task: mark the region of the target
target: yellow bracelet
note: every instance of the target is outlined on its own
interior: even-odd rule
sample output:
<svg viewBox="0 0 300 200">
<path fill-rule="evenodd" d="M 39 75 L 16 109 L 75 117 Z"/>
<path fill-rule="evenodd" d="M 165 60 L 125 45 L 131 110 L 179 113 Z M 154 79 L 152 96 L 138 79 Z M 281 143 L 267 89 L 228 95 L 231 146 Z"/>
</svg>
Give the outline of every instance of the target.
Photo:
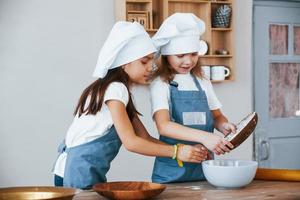
<svg viewBox="0 0 300 200">
<path fill-rule="evenodd" d="M 172 159 L 176 159 L 177 155 L 178 147 L 177 145 L 172 145 L 174 146 L 174 150 L 173 154 Z"/>
<path fill-rule="evenodd" d="M 179 167 L 183 167 L 183 161 L 181 161 L 181 160 L 177 158 L 177 161 Z M 175 145 L 177 146 L 177 152 L 180 144 Z M 176 156 L 177 157 L 177 153 Z"/>
</svg>

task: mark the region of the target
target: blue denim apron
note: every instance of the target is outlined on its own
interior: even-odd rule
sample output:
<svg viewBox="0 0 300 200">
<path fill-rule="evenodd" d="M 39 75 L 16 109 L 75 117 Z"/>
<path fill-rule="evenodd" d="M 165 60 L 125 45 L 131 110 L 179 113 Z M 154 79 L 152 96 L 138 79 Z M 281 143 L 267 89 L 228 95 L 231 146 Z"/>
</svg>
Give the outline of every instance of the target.
<svg viewBox="0 0 300 200">
<path fill-rule="evenodd" d="M 95 184 L 101 182 L 107 182 L 106 175 L 109 169 L 111 161 L 116 157 L 122 144 L 113 125 L 106 135 L 87 143 L 70 148 L 66 148 L 65 144 L 60 145 L 59 149 L 60 153 L 65 152 L 67 153 L 67 157 L 64 174 L 63 181 L 63 187 L 72 187 L 84 189 L 89 189 Z"/>
<path fill-rule="evenodd" d="M 173 81 L 170 82 L 170 99 L 169 106 L 170 116 L 171 120 L 175 122 L 188 127 L 205 131 L 209 132 L 213 132 L 214 128 L 214 121 L 210 110 L 208 104 L 207 98 L 205 93 L 202 89 L 196 77 L 193 75 L 193 80 L 198 90 L 196 91 L 182 91 L 178 90 L 178 86 L 177 82 Z M 152 177 L 153 182 L 161 183 L 180 182 L 192 181 L 205 180 L 202 168 L 202 164 L 192 163 L 184 163 L 184 167 L 179 167 L 176 160 L 170 158 L 160 157 L 156 157 L 153 170 Z M 173 145 L 178 143 L 185 144 L 194 145 L 198 143 L 193 142 L 183 141 L 167 137 L 161 135 L 160 140 L 166 143 Z M 202 117 L 199 121 L 199 114 Z"/>
</svg>

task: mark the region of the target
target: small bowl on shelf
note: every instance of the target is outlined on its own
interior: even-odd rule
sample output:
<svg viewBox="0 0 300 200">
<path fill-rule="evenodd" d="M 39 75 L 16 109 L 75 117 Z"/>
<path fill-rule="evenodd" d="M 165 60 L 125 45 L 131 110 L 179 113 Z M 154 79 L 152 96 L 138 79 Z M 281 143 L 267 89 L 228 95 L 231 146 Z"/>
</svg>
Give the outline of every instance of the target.
<svg viewBox="0 0 300 200">
<path fill-rule="evenodd" d="M 216 55 L 229 55 L 229 51 L 225 49 L 217 49 L 215 52 Z"/>
<path fill-rule="evenodd" d="M 27 186 L 29 187 L 16 187 L 0 188 L 0 200 L 17 200 L 15 199 L 22 200 L 72 200 L 75 195 L 80 192 L 80 190 L 73 188 L 56 187 L 48 186 L 31 186 L 33 187 Z"/>
<path fill-rule="evenodd" d="M 238 188 L 243 187 L 251 183 L 255 176 L 258 164 L 256 161 L 233 160 L 209 160 L 202 162 L 203 171 L 206 178 L 209 183 L 214 186 L 220 188 Z"/>
<path fill-rule="evenodd" d="M 94 191 L 103 196 L 110 199 L 146 199 L 152 198 L 158 195 L 165 190 L 166 186 L 161 184 L 146 182 L 124 181 L 122 182 L 117 182 L 99 183 L 94 185 L 93 188 Z"/>
</svg>

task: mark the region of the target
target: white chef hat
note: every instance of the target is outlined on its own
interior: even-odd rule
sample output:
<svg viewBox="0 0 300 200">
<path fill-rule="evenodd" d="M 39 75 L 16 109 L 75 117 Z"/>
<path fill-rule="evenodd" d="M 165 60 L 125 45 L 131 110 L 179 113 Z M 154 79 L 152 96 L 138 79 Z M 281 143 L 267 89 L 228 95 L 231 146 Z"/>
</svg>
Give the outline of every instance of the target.
<svg viewBox="0 0 300 200">
<path fill-rule="evenodd" d="M 203 48 L 207 48 L 206 43 L 200 42 L 200 37 L 205 31 L 205 23 L 195 15 L 191 13 L 175 13 L 167 18 L 160 27 L 157 33 L 152 37 L 155 47 L 160 50 L 161 55 L 171 55 L 188 53 L 197 52 L 201 51 Z"/>
<path fill-rule="evenodd" d="M 148 34 L 143 27 L 143 26 L 136 22 L 118 21 L 113 27 L 101 50 L 100 51 L 96 67 L 92 76 L 101 78 L 105 77 L 109 69 L 116 68 L 133 61 L 141 58 L 149 54 L 153 53 L 157 51 L 151 39 Z"/>
</svg>

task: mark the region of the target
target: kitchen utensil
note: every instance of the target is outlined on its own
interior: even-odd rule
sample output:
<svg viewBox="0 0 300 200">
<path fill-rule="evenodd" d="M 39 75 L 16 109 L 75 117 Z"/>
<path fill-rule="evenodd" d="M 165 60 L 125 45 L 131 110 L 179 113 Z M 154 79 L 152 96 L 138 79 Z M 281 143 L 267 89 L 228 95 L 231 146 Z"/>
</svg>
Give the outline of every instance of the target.
<svg viewBox="0 0 300 200">
<path fill-rule="evenodd" d="M 245 186 L 249 184 L 253 179 L 255 175 L 258 164 L 256 161 L 231 160 L 208 160 L 202 162 L 202 166 L 204 174 L 208 182 L 213 185 L 220 188 L 237 188 Z"/>
<path fill-rule="evenodd" d="M 232 143 L 234 145 L 234 149 L 235 148 L 245 141 L 251 134 L 254 130 L 257 124 L 258 120 L 258 116 L 256 112 L 254 112 L 248 115 L 242 120 L 237 124 L 237 128 L 236 133 L 232 133 L 226 136 L 225 139 Z"/>
<path fill-rule="evenodd" d="M 130 181 L 128 182 L 116 182 L 100 183 L 93 186 L 93 190 L 97 192 L 97 193 L 110 199 L 147 199 L 152 198 L 160 194 L 167 187 L 164 185 L 147 182 L 134 182 Z"/>
<path fill-rule="evenodd" d="M 35 186 L 31 187 L 16 187 L 0 188 L 0 200 L 71 200 L 75 194 L 79 193 L 80 190 L 75 189 L 73 188 L 53 187 L 46 187 L 40 186 L 36 187 Z"/>
</svg>

